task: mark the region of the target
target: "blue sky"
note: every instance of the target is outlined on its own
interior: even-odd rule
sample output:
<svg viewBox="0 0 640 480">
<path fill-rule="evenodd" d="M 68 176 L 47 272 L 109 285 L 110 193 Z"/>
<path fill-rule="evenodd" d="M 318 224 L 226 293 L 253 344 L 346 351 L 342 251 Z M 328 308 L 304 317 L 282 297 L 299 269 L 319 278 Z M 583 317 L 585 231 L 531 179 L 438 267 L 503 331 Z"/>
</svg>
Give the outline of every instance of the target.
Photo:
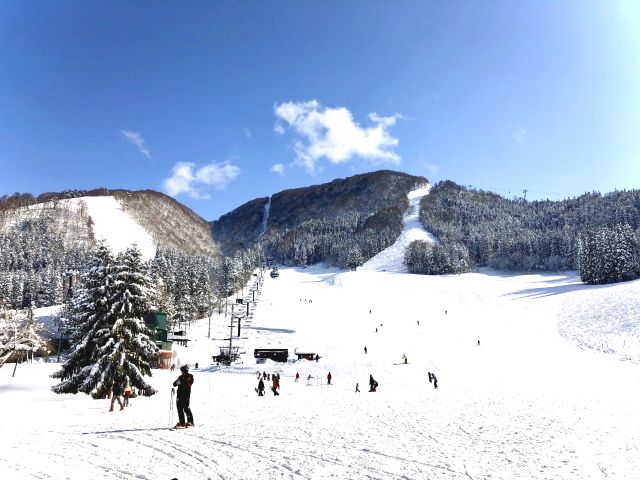
<svg viewBox="0 0 640 480">
<path fill-rule="evenodd" d="M 447 179 L 511 197 L 528 190 L 527 198 L 565 198 L 589 191 L 640 188 L 640 5 L 637 1 L 465 1 L 233 2 L 25 2 L 0 2 L 0 194 L 97 188 L 155 189 L 169 193 L 210 221 L 251 199 L 284 190 L 384 168 L 425 176 L 432 182 Z"/>
</svg>

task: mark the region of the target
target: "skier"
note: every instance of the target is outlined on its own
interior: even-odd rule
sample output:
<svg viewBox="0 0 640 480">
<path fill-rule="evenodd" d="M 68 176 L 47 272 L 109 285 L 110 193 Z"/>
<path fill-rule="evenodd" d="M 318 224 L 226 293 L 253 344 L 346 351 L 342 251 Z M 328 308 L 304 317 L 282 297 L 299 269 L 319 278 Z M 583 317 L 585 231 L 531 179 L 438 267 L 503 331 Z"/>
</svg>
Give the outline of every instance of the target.
<svg viewBox="0 0 640 480">
<path fill-rule="evenodd" d="M 421 325 L 420 324 L 419 320 L 417 320 L 417 326 Z"/>
<path fill-rule="evenodd" d="M 260 377 L 258 384 L 258 386 L 256 390 L 258 394 L 258 396 L 264 396 L 264 391 L 265 387 L 263 379 Z"/>
<path fill-rule="evenodd" d="M 120 398 L 122 394 L 122 392 L 121 387 L 118 387 L 114 384 L 112 391 L 112 395 L 110 407 L 109 412 L 112 412 L 114 409 L 114 403 L 117 401 L 120 407 L 120 410 L 124 410 L 124 406 Z"/>
<path fill-rule="evenodd" d="M 359 384 L 357 383 L 356 382 L 355 392 L 359 392 L 358 393 L 360 392 L 359 388 Z"/>
<path fill-rule="evenodd" d="M 316 362 L 320 361 L 319 360 L 319 354 L 316 354 L 315 359 Z"/>
<path fill-rule="evenodd" d="M 437 381 L 438 382 L 437 378 L 435 374 L 432 374 L 434 389 L 437 389 L 438 387 Z"/>
<path fill-rule="evenodd" d="M 182 373 L 173 383 L 173 386 L 177 388 L 176 404 L 179 418 L 179 423 L 175 426 L 176 428 L 191 427 L 194 425 L 192 413 L 189 407 L 191 388 L 194 380 L 193 376 L 188 371 L 187 365 L 182 365 L 180 369 Z M 185 412 L 187 421 L 185 424 Z"/>
<path fill-rule="evenodd" d="M 195 364 L 195 369 L 198 369 L 198 365 L 199 365 L 197 361 Z"/>
<path fill-rule="evenodd" d="M 130 398 L 132 394 L 132 390 L 128 382 L 127 383 L 124 390 L 124 397 L 123 404 L 125 407 L 129 406 L 129 398 Z"/>
<path fill-rule="evenodd" d="M 311 383 L 311 379 L 312 377 L 310 373 L 307 378 L 307 385 L 310 385 Z"/>
<path fill-rule="evenodd" d="M 480 344 L 480 340 L 477 340 L 477 346 L 478 346 L 482 345 Z"/>
<path fill-rule="evenodd" d="M 330 371 L 327 376 L 327 384 L 330 385 L 331 383 L 332 376 Z"/>
<path fill-rule="evenodd" d="M 428 375 L 429 383 L 432 383 L 433 374 L 430 372 L 428 372 Z"/>
<path fill-rule="evenodd" d="M 376 392 L 377 386 L 378 386 L 378 382 L 374 380 L 374 379 L 371 374 L 370 376 L 369 383 L 370 384 L 370 388 L 369 392 Z"/>
<path fill-rule="evenodd" d="M 408 360 L 405 354 L 402 355 L 402 357 L 405 365 L 406 363 L 407 365 Z"/>
<path fill-rule="evenodd" d="M 364 353 L 367 354 L 368 352 L 366 345 L 364 348 Z"/>
<path fill-rule="evenodd" d="M 175 369 L 175 364 L 172 364 L 170 368 L 170 370 L 172 373 Z"/>
<path fill-rule="evenodd" d="M 299 376 L 300 378 L 299 372 L 296 372 L 295 379 L 296 384 L 299 380 Z"/>
<path fill-rule="evenodd" d="M 277 375 L 273 373 L 272 378 L 272 390 L 274 394 L 274 396 L 278 396 L 280 394 L 276 391 L 279 389 L 279 379 Z"/>
</svg>

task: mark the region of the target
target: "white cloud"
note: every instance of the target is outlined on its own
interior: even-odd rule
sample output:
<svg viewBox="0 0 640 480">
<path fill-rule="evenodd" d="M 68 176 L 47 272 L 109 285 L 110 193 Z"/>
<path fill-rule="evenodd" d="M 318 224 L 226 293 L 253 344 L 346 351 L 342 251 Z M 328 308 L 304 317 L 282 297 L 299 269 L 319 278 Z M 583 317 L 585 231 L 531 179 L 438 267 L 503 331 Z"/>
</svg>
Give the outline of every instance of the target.
<svg viewBox="0 0 640 480">
<path fill-rule="evenodd" d="M 281 124 L 277 123 L 274 127 L 274 132 L 278 134 L 278 135 L 282 135 L 285 133 L 285 129 L 284 128 Z"/>
<path fill-rule="evenodd" d="M 251 139 L 252 137 L 252 130 L 248 127 L 247 126 L 244 130 L 244 134 L 247 139 Z"/>
<path fill-rule="evenodd" d="M 135 145 L 139 151 L 141 153 L 148 158 L 151 159 L 151 155 L 149 150 L 145 143 L 145 142 L 141 134 L 138 132 L 126 130 L 121 130 L 122 136 L 128 141 Z"/>
<path fill-rule="evenodd" d="M 317 162 L 322 158 L 326 158 L 332 163 L 337 164 L 347 162 L 357 157 L 369 160 L 384 160 L 396 163 L 400 161 L 399 155 L 392 150 L 398 145 L 398 140 L 389 134 L 388 129 L 395 124 L 400 115 L 382 117 L 372 112 L 368 117 L 374 126 L 362 127 L 355 122 L 350 111 L 343 107 L 334 108 L 324 107 L 315 100 L 305 102 L 288 102 L 276 105 L 274 109 L 277 117 L 285 122 L 298 136 L 293 145 L 296 155 L 296 162 L 306 167 L 309 172 L 314 170 Z M 284 127 L 278 122 L 274 128 L 277 133 L 284 133 Z"/>
<path fill-rule="evenodd" d="M 169 195 L 174 196 L 184 193 L 193 198 L 205 199 L 210 198 L 208 191 L 209 187 L 219 189 L 223 188 L 240 174 L 240 168 L 228 162 L 214 163 L 198 167 L 193 162 L 179 162 L 173 167 L 171 176 L 163 181 L 163 186 L 165 190 Z"/>
<path fill-rule="evenodd" d="M 276 173 L 282 176 L 284 175 L 284 165 L 280 163 L 279 163 L 272 165 L 272 166 L 269 170 L 269 172 L 274 173 Z"/>
<path fill-rule="evenodd" d="M 513 135 L 514 140 L 519 143 L 524 143 L 529 135 L 529 131 L 521 127 L 517 127 Z"/>
</svg>

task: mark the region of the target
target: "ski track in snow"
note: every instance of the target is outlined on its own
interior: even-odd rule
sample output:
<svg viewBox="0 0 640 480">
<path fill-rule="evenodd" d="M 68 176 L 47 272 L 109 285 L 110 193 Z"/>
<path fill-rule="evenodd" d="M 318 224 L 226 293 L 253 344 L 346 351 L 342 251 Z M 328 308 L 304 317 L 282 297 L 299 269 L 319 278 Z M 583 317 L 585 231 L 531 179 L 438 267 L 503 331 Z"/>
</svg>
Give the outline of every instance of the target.
<svg viewBox="0 0 640 480">
<path fill-rule="evenodd" d="M 151 381 L 160 392 L 151 398 L 134 398 L 126 410 L 108 413 L 109 400 L 93 400 L 83 395 L 55 395 L 49 391 L 54 364 L 19 365 L 14 379 L 11 366 L 0 369 L 0 401 L 8 414 L 0 425 L 0 478 L 106 479 L 111 478 L 164 479 L 439 479 L 635 479 L 640 469 L 640 412 L 636 405 L 640 386 L 640 366 L 600 352 L 575 347 L 574 331 L 586 340 L 596 328 L 573 331 L 587 311 L 605 310 L 606 319 L 593 312 L 590 317 L 612 336 L 631 341 L 624 319 L 635 310 L 640 281 L 593 289 L 582 285 L 574 273 L 523 275 L 504 275 L 488 270 L 463 275 L 432 277 L 370 271 L 344 272 L 316 266 L 303 269 L 282 268 L 278 279 L 267 276 L 252 320 L 246 323 L 243 363 L 227 368 L 208 364 L 218 340 L 207 339 L 207 319 L 192 323 L 189 348 L 176 347 L 181 364 L 198 362 L 191 401 L 196 428 L 169 432 L 169 408 L 171 384 L 179 372 L 155 371 Z M 252 348 L 271 346 L 318 351 L 321 361 L 255 364 Z M 281 396 L 255 396 L 256 370 L 282 373 Z M 228 331 L 228 318 L 212 317 L 212 336 L 222 339 Z M 426 379 L 427 370 L 437 373 L 440 387 L 435 391 Z M 369 373 L 381 384 L 377 393 L 367 393 Z M 331 387 L 325 381 L 329 370 L 334 375 Z M 298 384 L 293 381 L 297 370 L 302 375 Z M 362 393 L 353 393 L 357 381 Z M 405 353 L 410 363 L 400 364 Z M 615 299 L 616 308 L 605 308 Z"/>
<path fill-rule="evenodd" d="M 122 252 L 136 242 L 142 253 L 143 259 L 148 260 L 154 258 L 156 248 L 154 240 L 149 233 L 124 211 L 122 207 L 113 196 L 99 196 L 97 197 L 82 197 L 72 200 L 85 203 L 93 222 L 93 230 L 96 241 L 103 240 L 115 254 Z"/>
<path fill-rule="evenodd" d="M 367 261 L 361 268 L 367 270 L 381 271 L 401 273 L 406 273 L 407 269 L 403 262 L 406 249 L 412 241 L 418 240 L 422 240 L 433 243 L 437 243 L 436 238 L 424 229 L 419 219 L 419 206 L 420 200 L 430 192 L 431 186 L 429 185 L 411 191 L 408 195 L 409 207 L 403 218 L 403 229 L 399 237 L 394 244 Z"/>
</svg>

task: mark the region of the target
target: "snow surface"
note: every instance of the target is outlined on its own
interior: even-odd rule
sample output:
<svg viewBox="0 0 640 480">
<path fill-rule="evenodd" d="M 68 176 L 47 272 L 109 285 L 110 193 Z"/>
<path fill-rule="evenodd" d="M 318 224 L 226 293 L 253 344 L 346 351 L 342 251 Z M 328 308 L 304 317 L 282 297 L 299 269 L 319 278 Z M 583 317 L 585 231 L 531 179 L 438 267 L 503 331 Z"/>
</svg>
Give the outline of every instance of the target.
<svg viewBox="0 0 640 480">
<path fill-rule="evenodd" d="M 113 196 L 98 196 L 94 197 L 82 197 L 72 200 L 85 203 L 92 220 L 94 236 L 97 241 L 103 240 L 115 254 L 122 252 L 135 243 L 141 250 L 143 259 L 148 260 L 154 258 L 156 249 L 155 243 L 150 234 L 127 213 Z"/>
<path fill-rule="evenodd" d="M 385 271 L 389 272 L 406 273 L 407 269 L 403 262 L 404 257 L 404 253 L 411 242 L 417 240 L 421 240 L 433 243 L 437 243 L 436 238 L 430 233 L 425 230 L 419 220 L 419 204 L 421 199 L 429 193 L 432 186 L 428 185 L 411 191 L 408 195 L 409 207 L 403 218 L 403 230 L 401 234 L 394 244 L 367 261 L 361 268 L 366 270 Z"/>
<path fill-rule="evenodd" d="M 279 279 L 267 276 L 251 325 L 247 325 L 244 363 L 228 368 L 209 365 L 215 341 L 207 338 L 208 320 L 194 322 L 188 336 L 194 340 L 188 348 L 177 347 L 180 363 L 199 363 L 191 401 L 197 427 L 189 430 L 168 431 L 171 382 L 178 372 L 155 371 L 152 382 L 160 392 L 151 398 L 135 398 L 124 411 L 108 413 L 108 400 L 95 401 L 83 395 L 55 395 L 49 391 L 55 364 L 20 365 L 12 379 L 13 364 L 0 369 L 0 398 L 6 414 L 0 426 L 0 478 L 272 479 L 376 478 L 381 479 L 519 479 L 635 479 L 640 471 L 640 411 L 636 406 L 640 385 L 640 365 L 597 351 L 580 349 L 571 342 L 589 336 L 589 330 L 574 338 L 569 328 L 560 337 L 557 326 L 582 324 L 581 293 L 597 291 L 591 307 L 601 310 L 613 299 L 620 308 L 608 311 L 606 320 L 594 315 L 594 321 L 618 326 L 639 320 L 626 317 L 640 293 L 640 281 L 594 290 L 582 286 L 574 274 L 502 275 L 489 271 L 456 276 L 432 277 L 369 271 L 343 272 L 315 267 L 304 269 L 281 269 Z M 255 364 L 251 348 L 272 346 L 318 351 L 320 362 L 298 361 L 285 364 Z M 256 396 L 256 370 L 282 373 L 281 396 Z M 222 315 L 212 317 L 212 337 L 223 336 L 229 323 Z M 367 393 L 369 373 L 381 384 L 377 393 Z M 427 370 L 437 374 L 440 387 L 435 391 L 426 379 Z M 616 333 L 631 342 L 627 327 Z M 334 379 L 329 387 L 325 379 L 330 370 Z M 296 371 L 302 376 L 297 385 L 293 379 Z M 400 363 L 405 353 L 410 363 Z M 361 393 L 353 392 L 358 381 Z"/>
<path fill-rule="evenodd" d="M 108 413 L 109 400 L 93 400 L 84 395 L 55 395 L 48 389 L 56 382 L 48 376 L 59 367 L 51 363 L 21 364 L 12 378 L 13 364 L 0 369 L 0 399 L 6 415 L 0 425 L 0 478 L 107 479 L 416 479 L 640 479 L 640 409 L 636 406 L 640 387 L 640 317 L 638 313 L 639 281 L 601 287 L 583 286 L 574 273 L 507 275 L 488 270 L 464 275 L 433 277 L 397 273 L 405 250 L 393 245 L 374 269 L 344 272 L 316 266 L 304 269 L 281 268 L 278 279 L 266 278 L 251 320 L 243 322 L 242 363 L 228 368 L 209 364 L 229 331 L 229 318 L 219 314 L 209 319 L 191 323 L 189 348 L 175 347 L 177 365 L 198 362 L 191 400 L 196 428 L 173 431 L 166 427 L 178 421 L 170 414 L 171 384 L 179 373 L 156 369 L 151 382 L 160 391 L 153 397 L 134 398 L 125 410 Z M 256 396 L 256 370 L 282 374 L 281 395 Z M 289 348 L 290 362 L 257 364 L 251 353 L 257 347 Z M 320 361 L 294 361 L 294 350 L 320 354 Z M 370 373 L 380 384 L 377 393 L 366 392 Z M 427 381 L 427 372 L 435 372 L 440 383 L 437 390 Z M 418 227 L 406 215 L 404 232 Z M 332 372 L 332 385 L 326 385 L 326 373 Z"/>
</svg>

